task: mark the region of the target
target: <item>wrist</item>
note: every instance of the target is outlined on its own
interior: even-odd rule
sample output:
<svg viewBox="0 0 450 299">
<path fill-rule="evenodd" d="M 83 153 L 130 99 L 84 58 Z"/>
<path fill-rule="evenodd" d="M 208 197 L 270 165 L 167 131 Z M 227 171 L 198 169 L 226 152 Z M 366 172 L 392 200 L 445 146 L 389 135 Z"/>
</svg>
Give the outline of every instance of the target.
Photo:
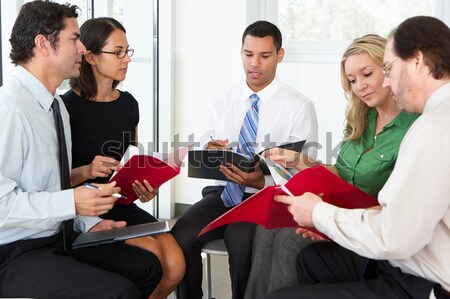
<svg viewBox="0 0 450 299">
<path fill-rule="evenodd" d="M 300 156 L 299 162 L 296 166 L 297 169 L 301 171 L 309 168 L 321 165 L 322 163 L 309 157 L 309 156 L 302 154 Z"/>
<path fill-rule="evenodd" d="M 265 178 L 263 175 L 256 183 L 256 184 L 255 188 L 258 189 L 263 189 L 265 186 Z"/>
<path fill-rule="evenodd" d="M 82 171 L 81 173 L 84 180 L 95 179 L 93 178 L 96 178 L 89 174 L 91 173 L 90 171 L 90 167 L 89 165 L 85 165 L 83 166 L 82 167 Z"/>
</svg>

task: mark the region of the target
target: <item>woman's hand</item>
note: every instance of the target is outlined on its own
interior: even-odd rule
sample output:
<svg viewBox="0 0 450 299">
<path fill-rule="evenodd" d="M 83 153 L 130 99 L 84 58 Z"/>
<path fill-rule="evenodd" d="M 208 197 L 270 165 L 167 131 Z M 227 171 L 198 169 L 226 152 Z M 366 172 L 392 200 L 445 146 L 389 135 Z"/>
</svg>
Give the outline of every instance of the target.
<svg viewBox="0 0 450 299">
<path fill-rule="evenodd" d="M 297 166 L 300 161 L 300 156 L 301 154 L 295 151 L 281 148 L 276 147 L 278 148 L 272 148 L 262 153 L 262 156 L 276 162 L 284 167 L 293 167 Z"/>
<path fill-rule="evenodd" d="M 158 193 L 158 189 L 154 189 L 146 179 L 142 183 L 136 180 L 132 185 L 133 190 L 138 197 L 140 201 L 144 203 L 149 201 L 154 198 L 157 194 Z"/>
<path fill-rule="evenodd" d="M 85 168 L 83 172 L 83 176 L 87 179 L 94 179 L 98 177 L 107 177 L 114 171 L 118 171 L 121 167 L 120 162 L 114 159 L 114 158 L 97 155 L 89 165 Z"/>
<path fill-rule="evenodd" d="M 295 167 L 300 171 L 320 164 L 321 163 L 317 161 L 304 154 L 291 150 L 277 147 L 278 148 L 272 148 L 262 153 L 262 156 L 276 162 L 284 167 L 288 168 Z"/>
</svg>

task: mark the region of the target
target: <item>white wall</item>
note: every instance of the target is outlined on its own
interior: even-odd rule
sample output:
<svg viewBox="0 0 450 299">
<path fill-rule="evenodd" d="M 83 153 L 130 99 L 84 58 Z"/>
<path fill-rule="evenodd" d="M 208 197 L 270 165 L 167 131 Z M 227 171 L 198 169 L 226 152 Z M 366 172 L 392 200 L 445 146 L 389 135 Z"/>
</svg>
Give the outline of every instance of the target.
<svg viewBox="0 0 450 299">
<path fill-rule="evenodd" d="M 285 62 L 280 65 L 277 72 L 280 79 L 287 84 L 295 88 L 306 96 L 314 103 L 316 110 L 319 126 L 319 143 L 321 147 L 318 152 L 318 158 L 327 163 L 334 163 L 336 156 L 336 149 L 342 139 L 343 133 L 346 103 L 346 100 L 340 84 L 340 57 L 336 57 L 336 63 L 301 63 Z"/>
<path fill-rule="evenodd" d="M 175 80 L 175 133 L 180 134 L 180 140 L 187 141 L 190 134 L 198 137 L 203 128 L 203 116 L 206 112 L 203 104 L 212 93 L 233 81 L 240 80 L 243 76 L 240 57 L 241 36 L 246 24 L 246 2 L 241 0 L 198 0 L 192 1 L 177 0 L 176 5 Z M 175 180 L 174 198 L 176 203 L 193 203 L 201 198 L 201 188 L 208 182 L 203 180 L 187 178 L 187 171 L 184 167 L 182 172 Z"/>
<path fill-rule="evenodd" d="M 188 135 L 194 133 L 198 141 L 203 125 L 203 118 L 205 114 L 204 103 L 214 92 L 236 81 L 243 80 L 244 76 L 240 58 L 241 36 L 248 23 L 247 19 L 251 12 L 247 12 L 246 1 L 238 0 L 198 0 L 192 1 L 176 0 L 175 85 L 175 133 L 179 133 L 181 141 L 187 141 Z M 343 125 L 345 101 L 339 82 L 339 64 L 311 64 L 284 62 L 279 65 L 278 76 L 281 80 L 297 89 L 311 99 L 315 104 L 319 121 L 319 141 L 325 148 L 326 132 L 332 132 L 333 141 L 327 145 L 332 148 L 341 140 Z M 201 199 L 201 190 L 204 186 L 215 182 L 206 180 L 187 178 L 187 172 L 184 168 L 182 172 L 174 181 L 174 199 L 176 203 L 192 204 Z M 326 150 L 322 148 L 319 152 L 319 158 L 326 161 Z"/>
</svg>

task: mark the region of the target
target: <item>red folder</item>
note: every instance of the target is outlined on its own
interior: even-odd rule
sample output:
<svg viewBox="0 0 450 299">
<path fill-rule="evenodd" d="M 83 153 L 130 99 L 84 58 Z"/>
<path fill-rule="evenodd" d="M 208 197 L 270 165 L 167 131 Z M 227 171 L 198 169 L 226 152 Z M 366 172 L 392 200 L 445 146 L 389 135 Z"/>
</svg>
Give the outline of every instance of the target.
<svg viewBox="0 0 450 299">
<path fill-rule="evenodd" d="M 138 198 L 132 188 L 132 183 L 136 180 L 140 181 L 147 180 L 153 188 L 157 189 L 164 183 L 171 179 L 180 173 L 181 164 L 188 151 L 191 146 L 181 147 L 165 157 L 159 153 L 153 153 L 153 155 L 139 154 L 139 149 L 133 146 L 130 146 L 124 156 L 125 159 L 129 158 L 120 170 L 111 177 L 110 182 L 115 181 L 121 189 L 120 193 L 128 198 L 124 199 L 120 198 L 115 203 L 128 205 L 135 201 Z"/>
<path fill-rule="evenodd" d="M 290 193 L 295 196 L 299 196 L 306 192 L 310 192 L 316 194 L 323 194 L 322 200 L 339 207 L 351 209 L 358 208 L 367 208 L 379 205 L 375 198 L 345 181 L 322 166 L 317 166 L 300 172 L 294 176 L 283 186 L 270 186 L 263 189 L 250 197 L 226 213 L 211 222 L 200 231 L 199 236 L 220 226 L 235 222 L 252 222 L 263 226 L 267 229 L 287 227 L 299 227 L 287 209 L 287 205 L 274 201 L 274 195 L 285 195 Z M 313 228 L 307 228 L 317 233 L 319 232 Z"/>
</svg>

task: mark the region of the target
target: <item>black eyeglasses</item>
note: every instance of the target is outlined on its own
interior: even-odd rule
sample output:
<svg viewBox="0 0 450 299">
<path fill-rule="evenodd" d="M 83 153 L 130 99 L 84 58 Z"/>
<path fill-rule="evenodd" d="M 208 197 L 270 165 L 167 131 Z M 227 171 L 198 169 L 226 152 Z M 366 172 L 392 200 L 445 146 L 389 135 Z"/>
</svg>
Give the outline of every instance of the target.
<svg viewBox="0 0 450 299">
<path fill-rule="evenodd" d="M 99 53 L 114 54 L 118 59 L 122 59 L 126 57 L 126 56 L 131 57 L 132 57 L 134 53 L 134 49 L 128 49 L 126 50 L 119 50 L 114 52 L 108 51 L 99 51 Z"/>
<path fill-rule="evenodd" d="M 397 58 L 392 61 L 392 62 L 385 66 L 381 67 L 382 72 L 383 72 L 385 77 L 388 78 L 390 78 L 390 75 L 392 67 L 395 61 L 396 61 L 401 57 L 397 57 Z"/>
</svg>

